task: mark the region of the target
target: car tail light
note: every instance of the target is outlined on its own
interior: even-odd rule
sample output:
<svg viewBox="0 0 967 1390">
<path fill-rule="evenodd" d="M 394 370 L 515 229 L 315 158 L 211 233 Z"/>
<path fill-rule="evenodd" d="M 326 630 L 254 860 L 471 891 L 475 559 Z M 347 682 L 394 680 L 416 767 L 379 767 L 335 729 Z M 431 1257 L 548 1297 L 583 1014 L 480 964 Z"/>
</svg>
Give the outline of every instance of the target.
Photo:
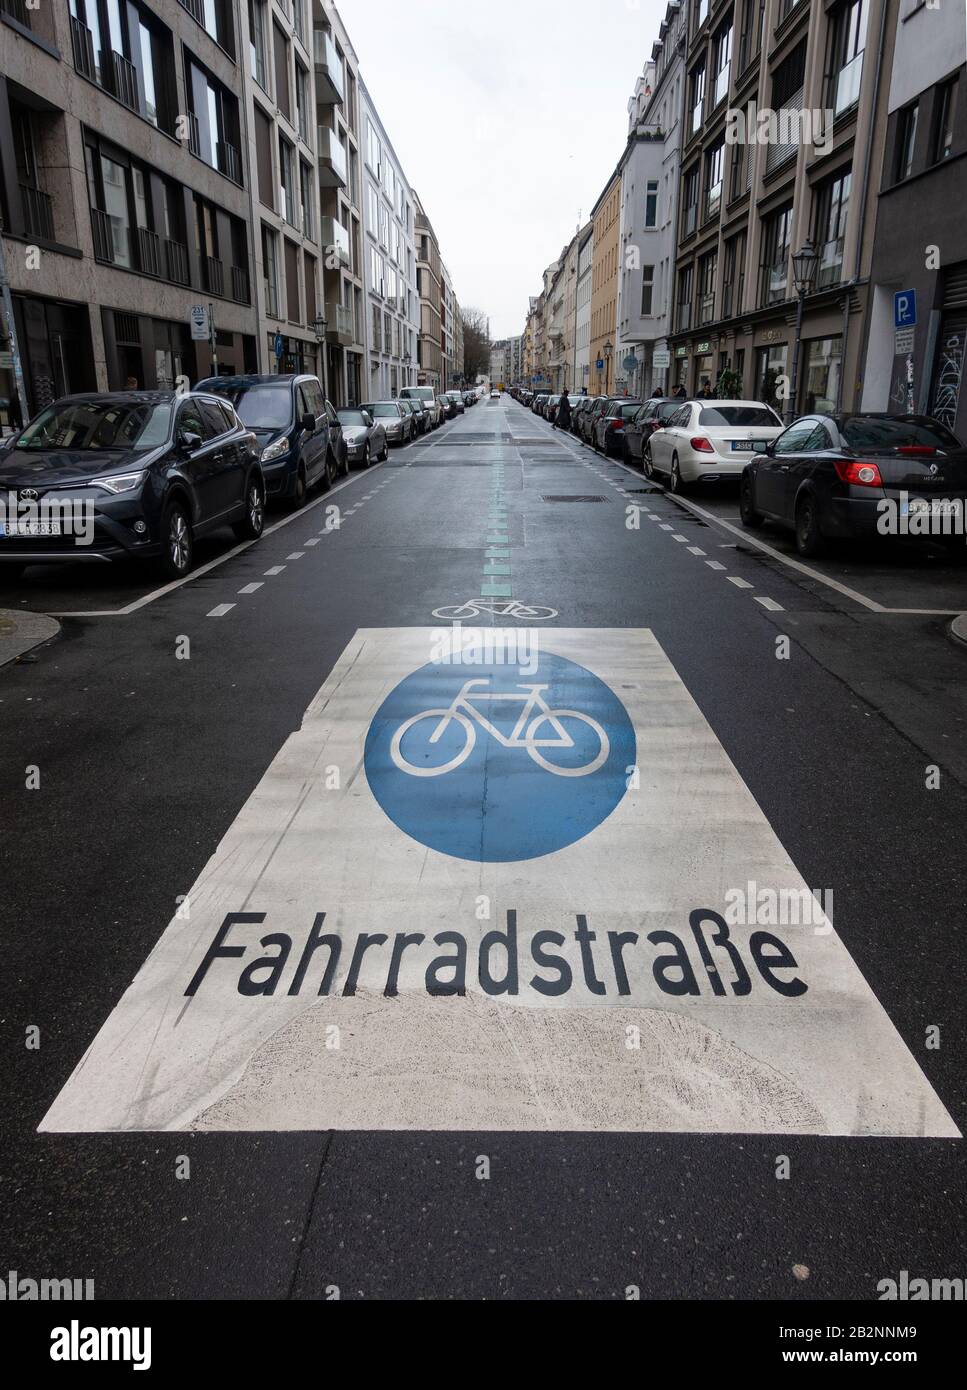
<svg viewBox="0 0 967 1390">
<path fill-rule="evenodd" d="M 695 437 L 690 440 L 691 447 L 695 452 L 704 453 L 715 453 L 714 447 L 708 439 L 703 437 Z"/>
<path fill-rule="evenodd" d="M 835 471 L 841 482 L 856 486 L 882 488 L 883 483 L 879 468 L 876 464 L 857 461 L 838 460 L 834 462 Z"/>
<path fill-rule="evenodd" d="M 932 457 L 937 455 L 937 449 L 933 446 L 901 446 L 896 451 L 898 455 L 905 456 L 921 456 Z"/>
<path fill-rule="evenodd" d="M 625 421 L 621 419 L 614 419 L 609 422 L 609 428 L 613 430 L 623 430 L 625 427 Z"/>
</svg>

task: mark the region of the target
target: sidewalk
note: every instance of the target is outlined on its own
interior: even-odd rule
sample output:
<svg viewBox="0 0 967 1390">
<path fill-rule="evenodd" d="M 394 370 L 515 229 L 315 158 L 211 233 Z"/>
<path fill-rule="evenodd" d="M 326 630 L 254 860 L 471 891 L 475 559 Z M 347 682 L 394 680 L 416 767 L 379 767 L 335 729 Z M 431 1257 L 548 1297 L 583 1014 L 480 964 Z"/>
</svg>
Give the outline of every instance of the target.
<svg viewBox="0 0 967 1390">
<path fill-rule="evenodd" d="M 53 619 L 43 614 L 0 609 L 0 666 L 17 660 L 36 646 L 49 640 L 60 631 L 60 625 Z"/>
<path fill-rule="evenodd" d="M 954 619 L 950 626 L 949 632 L 954 639 L 967 645 L 967 612 Z"/>
</svg>

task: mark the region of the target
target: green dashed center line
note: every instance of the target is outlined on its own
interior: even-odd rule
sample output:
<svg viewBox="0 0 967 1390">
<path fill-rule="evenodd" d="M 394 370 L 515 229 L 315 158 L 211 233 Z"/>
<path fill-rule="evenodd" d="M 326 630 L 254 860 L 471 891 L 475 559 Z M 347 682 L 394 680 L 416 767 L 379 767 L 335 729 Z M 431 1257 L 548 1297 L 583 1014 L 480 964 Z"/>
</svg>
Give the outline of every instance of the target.
<svg viewBox="0 0 967 1390">
<path fill-rule="evenodd" d="M 487 538 L 481 592 L 482 598 L 512 598 L 510 551 L 501 547 L 509 545 L 509 537 L 506 533 L 507 516 L 504 492 L 505 472 L 502 464 L 494 464 L 492 468 L 492 490 L 487 525 L 490 533 Z"/>
</svg>

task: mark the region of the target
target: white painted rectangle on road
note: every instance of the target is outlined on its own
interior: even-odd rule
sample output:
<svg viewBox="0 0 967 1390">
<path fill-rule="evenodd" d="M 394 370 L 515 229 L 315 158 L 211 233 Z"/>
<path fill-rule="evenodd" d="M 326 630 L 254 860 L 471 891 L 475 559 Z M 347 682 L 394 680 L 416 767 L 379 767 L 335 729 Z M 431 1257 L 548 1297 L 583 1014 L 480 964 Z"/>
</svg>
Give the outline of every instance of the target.
<svg viewBox="0 0 967 1390">
<path fill-rule="evenodd" d="M 959 1137 L 955 1126 L 652 633 L 645 630 L 520 630 L 508 635 L 510 662 L 498 660 L 499 631 L 487 629 L 482 660 L 447 649 L 436 629 L 377 629 L 357 633 L 44 1118 L 44 1131 L 221 1130 L 679 1131 Z M 786 909 L 764 917 L 755 884 Z"/>
</svg>

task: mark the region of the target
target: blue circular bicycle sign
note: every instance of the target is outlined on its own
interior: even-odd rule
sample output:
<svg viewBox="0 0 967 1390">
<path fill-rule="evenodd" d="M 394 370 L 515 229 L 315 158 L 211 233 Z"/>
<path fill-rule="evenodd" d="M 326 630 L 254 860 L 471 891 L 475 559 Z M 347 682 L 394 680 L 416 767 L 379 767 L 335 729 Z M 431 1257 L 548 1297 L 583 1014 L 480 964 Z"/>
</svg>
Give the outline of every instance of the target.
<svg viewBox="0 0 967 1390">
<path fill-rule="evenodd" d="M 518 666 L 426 665 L 403 680 L 382 704 L 368 731 L 364 763 L 370 788 L 386 815 L 404 832 L 427 847 L 456 858 L 481 862 L 517 862 L 545 856 L 581 840 L 610 816 L 624 797 L 636 756 L 636 736 L 626 709 L 609 686 L 582 666 L 546 652 L 525 675 Z"/>
</svg>

